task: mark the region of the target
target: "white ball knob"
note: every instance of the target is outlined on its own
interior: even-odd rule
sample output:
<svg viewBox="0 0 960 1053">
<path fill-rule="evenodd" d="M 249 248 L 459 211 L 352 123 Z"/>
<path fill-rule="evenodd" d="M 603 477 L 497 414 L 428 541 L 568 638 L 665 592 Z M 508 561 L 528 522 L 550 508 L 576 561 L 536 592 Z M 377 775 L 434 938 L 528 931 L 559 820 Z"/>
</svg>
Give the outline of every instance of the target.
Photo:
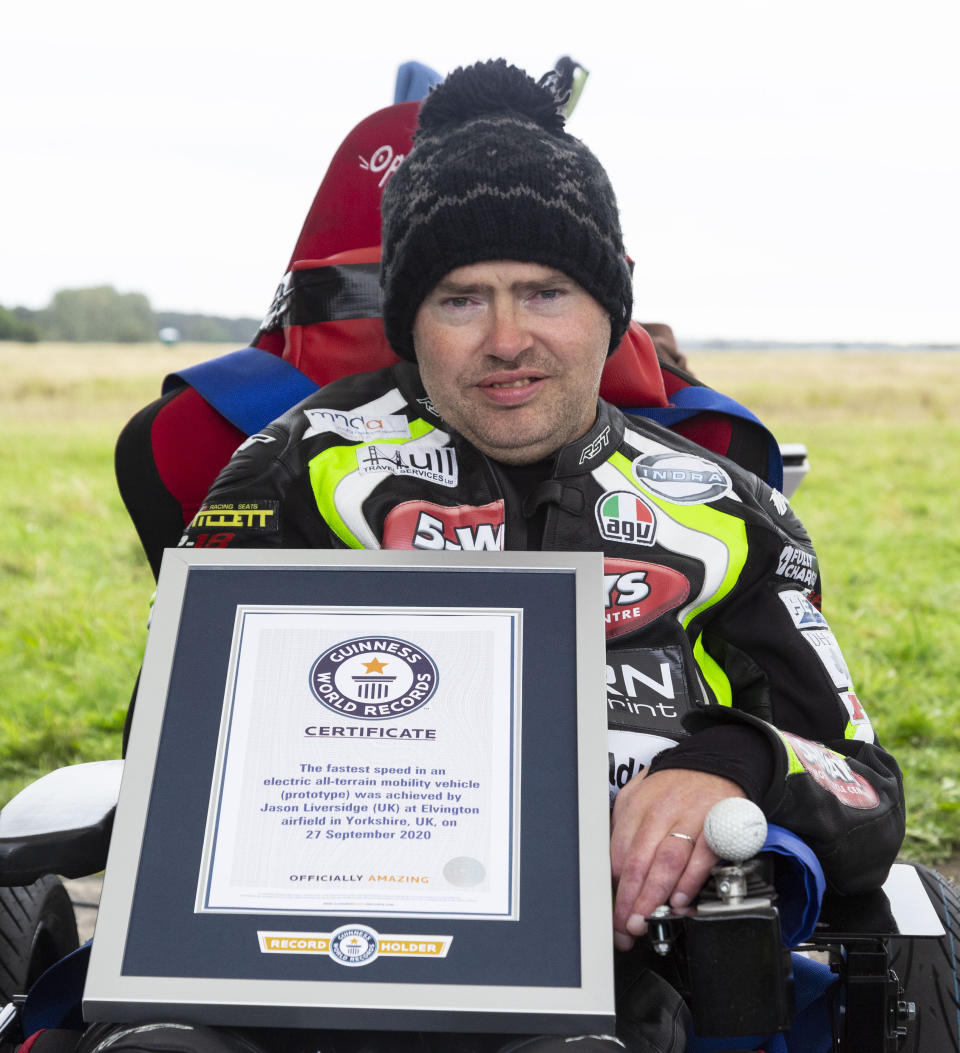
<svg viewBox="0 0 960 1053">
<path fill-rule="evenodd" d="M 764 843 L 767 832 L 767 822 L 761 809 L 751 801 L 744 798 L 731 797 L 720 801 L 711 808 L 706 817 L 704 832 L 709 847 L 720 859 L 739 864 L 756 855 Z"/>
</svg>

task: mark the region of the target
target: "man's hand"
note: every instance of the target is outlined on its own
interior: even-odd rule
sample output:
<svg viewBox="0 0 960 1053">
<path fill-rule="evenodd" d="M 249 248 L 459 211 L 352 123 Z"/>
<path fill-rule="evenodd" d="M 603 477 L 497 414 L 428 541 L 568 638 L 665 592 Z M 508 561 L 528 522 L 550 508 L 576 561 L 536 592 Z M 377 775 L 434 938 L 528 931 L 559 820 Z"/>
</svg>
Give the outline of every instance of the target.
<svg viewBox="0 0 960 1053">
<path fill-rule="evenodd" d="M 617 796 L 612 815 L 611 851 L 612 873 L 616 886 L 614 914 L 614 941 L 618 949 L 627 951 L 646 930 L 645 916 L 661 905 L 668 903 L 675 908 L 687 906 L 702 887 L 718 859 L 707 845 L 702 833 L 706 815 L 713 805 L 724 798 L 746 796 L 737 783 L 716 775 L 691 770 L 669 769 L 652 774 L 645 772 L 631 780 Z"/>
</svg>

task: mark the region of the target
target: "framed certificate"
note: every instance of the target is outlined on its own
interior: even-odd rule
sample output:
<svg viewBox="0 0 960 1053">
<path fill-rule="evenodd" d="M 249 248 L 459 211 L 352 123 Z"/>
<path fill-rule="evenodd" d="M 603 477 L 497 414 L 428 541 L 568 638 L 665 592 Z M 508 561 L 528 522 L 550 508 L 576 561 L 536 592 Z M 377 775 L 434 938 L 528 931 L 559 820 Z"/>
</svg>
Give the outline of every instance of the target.
<svg viewBox="0 0 960 1053">
<path fill-rule="evenodd" d="M 602 564 L 600 554 L 355 552 L 177 549 L 165 554 L 141 679 L 84 1000 L 86 1019 L 136 1022 L 158 1019 L 240 1026 L 572 1033 L 613 1029 L 613 993 L 605 726 Z"/>
</svg>

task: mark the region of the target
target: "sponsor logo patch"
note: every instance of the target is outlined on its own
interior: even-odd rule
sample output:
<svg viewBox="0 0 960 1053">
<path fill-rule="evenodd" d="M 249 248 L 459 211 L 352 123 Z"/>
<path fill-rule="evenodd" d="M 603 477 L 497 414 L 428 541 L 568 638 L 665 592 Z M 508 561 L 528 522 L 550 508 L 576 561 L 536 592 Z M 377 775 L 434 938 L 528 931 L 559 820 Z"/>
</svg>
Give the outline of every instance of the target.
<svg viewBox="0 0 960 1053">
<path fill-rule="evenodd" d="M 201 533 L 193 536 L 183 535 L 179 541 L 177 547 L 220 548 L 228 547 L 237 535 L 233 532 L 223 532 L 212 534 Z"/>
<path fill-rule="evenodd" d="M 303 439 L 324 433 L 333 432 L 350 441 L 366 442 L 372 440 L 406 438 L 410 437 L 409 423 L 404 415 L 366 415 L 327 409 L 309 409 L 304 412 L 310 423 L 310 427 L 304 432 Z"/>
<path fill-rule="evenodd" d="M 779 592 L 779 597 L 785 606 L 796 628 L 801 629 L 825 627 L 827 623 L 823 615 L 809 600 L 803 593 L 793 590 Z"/>
<path fill-rule="evenodd" d="M 772 489 L 769 499 L 780 516 L 784 516 L 789 508 L 789 503 L 786 497 L 777 489 Z"/>
<path fill-rule="evenodd" d="M 643 771 L 658 753 L 675 745 L 676 739 L 653 734 L 611 730 L 608 734 L 608 760 L 610 799 L 611 805 L 617 794 L 629 780 Z"/>
<path fill-rule="evenodd" d="M 383 547 L 389 549 L 455 550 L 470 551 L 502 551 L 504 546 L 504 504 L 502 500 L 479 506 L 462 505 L 450 507 L 424 501 L 406 502 L 391 509 L 384 522 Z"/>
<path fill-rule="evenodd" d="M 234 452 L 235 455 L 256 445 L 265 445 L 270 444 L 276 441 L 275 437 L 260 433 L 250 435 Z"/>
<path fill-rule="evenodd" d="M 227 531 L 241 532 L 245 534 L 256 533 L 276 533 L 279 529 L 278 511 L 279 501 L 260 501 L 248 503 L 214 503 L 204 504 L 193 518 L 186 529 L 190 535 L 202 530 L 210 532 Z"/>
<path fill-rule="evenodd" d="M 380 175 L 378 186 L 382 188 L 403 161 L 406 154 L 395 152 L 391 144 L 383 144 L 374 150 L 368 159 L 358 154 L 359 168 Z"/>
<path fill-rule="evenodd" d="M 839 689 L 852 688 L 851 676 L 839 646 L 831 630 L 826 628 L 810 630 L 803 633 L 804 638 L 814 650 L 829 675 L 835 687 Z"/>
<path fill-rule="evenodd" d="M 649 492 L 674 503 L 685 504 L 698 504 L 716 501 L 730 493 L 732 488 L 731 480 L 727 473 L 715 463 L 692 455 L 679 453 L 662 453 L 639 457 L 633 463 L 634 474 L 641 486 Z"/>
<path fill-rule="evenodd" d="M 610 427 L 607 425 L 596 439 L 582 450 L 579 460 L 579 464 L 582 465 L 589 460 L 601 453 L 609 443 Z"/>
<path fill-rule="evenodd" d="M 687 598 L 690 588 L 689 582 L 685 576 L 672 568 L 645 562 L 607 557 L 604 561 L 605 617 L 605 631 L 607 639 L 623 635 L 650 623 L 665 613 L 676 608 Z"/>
<path fill-rule="evenodd" d="M 822 787 L 848 807 L 866 810 L 875 808 L 879 803 L 879 797 L 875 789 L 864 779 L 852 770 L 844 758 L 822 746 L 789 733 L 781 732 L 782 736 L 790 744 L 805 771 Z"/>
<path fill-rule="evenodd" d="M 683 655 L 679 646 L 669 645 L 658 648 L 639 648 L 608 653 L 606 670 L 608 727 L 614 729 L 665 734 L 674 740 L 685 737 L 680 718 L 690 709 L 690 702 L 683 673 Z"/>
<path fill-rule="evenodd" d="M 339 643 L 328 649 L 315 660 L 310 672 L 310 687 L 317 700 L 326 708 L 338 714 L 358 719 L 389 719 L 410 714 L 424 706 L 435 693 L 438 682 L 438 672 L 435 664 L 428 654 L 410 642 L 390 637 L 360 637 Z"/>
<path fill-rule="evenodd" d="M 776 572 L 777 576 L 787 580 L 796 581 L 808 588 L 812 588 L 816 583 L 818 572 L 818 565 L 816 557 L 810 552 L 806 551 L 791 544 L 786 544 L 781 552 Z"/>
<path fill-rule="evenodd" d="M 357 461 L 360 474 L 384 472 L 399 476 L 409 476 L 449 487 L 456 487 L 458 480 L 458 466 L 456 452 L 452 447 L 431 447 L 409 448 L 404 446 L 376 445 L 366 445 L 357 449 Z"/>
<path fill-rule="evenodd" d="M 853 691 L 842 691 L 839 696 L 842 703 L 847 711 L 851 723 L 856 729 L 853 736 L 855 740 L 875 741 L 875 737 L 869 716 Z"/>
<path fill-rule="evenodd" d="M 442 420 L 442 418 L 431 399 L 427 397 L 416 399 L 418 404 L 427 412 L 437 418 Z"/>
<path fill-rule="evenodd" d="M 354 923 L 339 927 L 332 932 L 257 931 L 260 952 L 270 954 L 327 954 L 340 964 L 352 967 L 366 965 L 381 956 L 397 957 L 436 958 L 446 957 L 453 940 L 451 935 L 381 934 L 365 924 Z"/>
<path fill-rule="evenodd" d="M 595 507 L 595 514 L 601 536 L 608 540 L 624 542 L 630 544 L 646 546 L 653 546 L 656 530 L 656 516 L 652 507 L 640 495 L 627 491 L 606 492 L 599 498 Z"/>
</svg>

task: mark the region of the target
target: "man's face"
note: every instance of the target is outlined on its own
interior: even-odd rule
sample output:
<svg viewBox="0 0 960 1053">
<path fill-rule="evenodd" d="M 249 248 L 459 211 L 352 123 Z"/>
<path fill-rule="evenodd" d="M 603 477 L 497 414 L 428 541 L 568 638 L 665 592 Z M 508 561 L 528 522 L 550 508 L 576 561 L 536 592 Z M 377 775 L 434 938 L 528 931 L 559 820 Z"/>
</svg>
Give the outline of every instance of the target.
<svg viewBox="0 0 960 1053">
<path fill-rule="evenodd" d="M 580 285 L 556 269 L 532 263 L 493 261 L 464 266 L 448 273 L 424 300 L 414 320 L 413 339 L 422 380 L 429 396 L 442 417 L 483 453 L 506 464 L 533 463 L 586 433 L 594 422 L 600 377 L 608 350 L 611 330 L 607 313 Z"/>
</svg>

